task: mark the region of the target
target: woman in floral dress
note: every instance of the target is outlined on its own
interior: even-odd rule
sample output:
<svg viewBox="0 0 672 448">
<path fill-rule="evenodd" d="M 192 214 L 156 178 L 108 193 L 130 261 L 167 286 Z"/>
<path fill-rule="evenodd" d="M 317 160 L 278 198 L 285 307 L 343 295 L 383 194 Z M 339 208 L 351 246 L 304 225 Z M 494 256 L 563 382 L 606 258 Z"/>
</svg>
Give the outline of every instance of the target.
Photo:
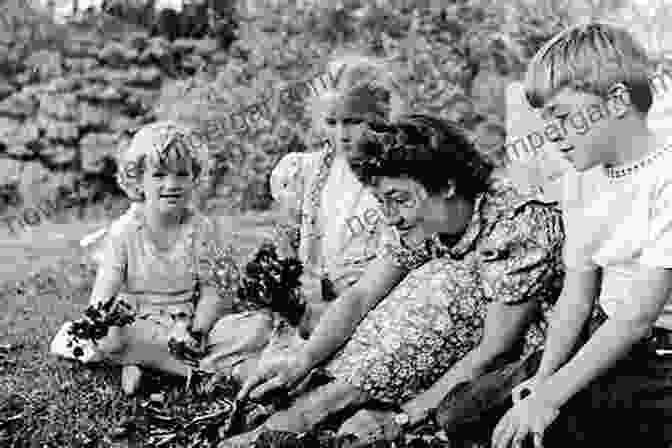
<svg viewBox="0 0 672 448">
<path fill-rule="evenodd" d="M 387 222 L 398 230 L 403 239 L 402 245 L 386 244 L 358 283 L 339 297 L 327 311 L 301 351 L 261 366 L 244 385 L 239 397 L 258 397 L 278 387 L 292 388 L 315 368 L 322 367 L 334 380 L 300 397 L 290 409 L 273 415 L 258 431 L 230 440 L 230 446 L 243 446 L 265 429 L 304 432 L 328 416 L 349 406 L 375 402 L 400 407 L 399 412 L 362 410 L 340 428 L 342 433 L 353 433 L 366 440 L 395 437 L 405 425 L 422 422 L 453 387 L 492 368 L 498 360 L 519 354 L 523 344 L 531 351 L 538 342 L 523 337 L 530 326 L 539 330 L 543 315 L 557 295 L 561 270 L 559 261 L 563 237 L 560 211 L 534 195 L 519 193 L 508 180 L 492 176 L 492 166 L 481 157 L 460 128 L 444 121 L 423 115 L 409 115 L 399 120 L 389 130 L 373 134 L 350 161 L 358 177 L 372 187 L 386 214 Z"/>
</svg>

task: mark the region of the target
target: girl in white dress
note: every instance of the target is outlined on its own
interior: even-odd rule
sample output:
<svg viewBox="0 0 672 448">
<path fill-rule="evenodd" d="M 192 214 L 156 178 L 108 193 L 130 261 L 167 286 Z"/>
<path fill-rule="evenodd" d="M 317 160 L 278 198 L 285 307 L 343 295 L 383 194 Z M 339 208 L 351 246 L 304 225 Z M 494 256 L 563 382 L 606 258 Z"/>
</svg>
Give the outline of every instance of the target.
<svg viewBox="0 0 672 448">
<path fill-rule="evenodd" d="M 298 257 L 304 263 L 303 291 L 313 313 L 309 327 L 313 327 L 325 305 L 358 280 L 384 240 L 395 239 L 394 231 L 385 224 L 379 203 L 355 176 L 347 162 L 367 126 L 367 122 L 389 120 L 403 112 L 403 97 L 389 69 L 379 60 L 358 55 L 349 54 L 332 60 L 327 66 L 333 85 L 310 100 L 308 106 L 313 116 L 315 130 L 328 136 L 327 144 L 321 151 L 306 153 L 290 153 L 280 160 L 271 175 L 271 193 L 286 211 L 294 236 L 294 244 Z M 361 85 L 375 86 L 376 99 L 372 101 L 353 93 Z"/>
</svg>

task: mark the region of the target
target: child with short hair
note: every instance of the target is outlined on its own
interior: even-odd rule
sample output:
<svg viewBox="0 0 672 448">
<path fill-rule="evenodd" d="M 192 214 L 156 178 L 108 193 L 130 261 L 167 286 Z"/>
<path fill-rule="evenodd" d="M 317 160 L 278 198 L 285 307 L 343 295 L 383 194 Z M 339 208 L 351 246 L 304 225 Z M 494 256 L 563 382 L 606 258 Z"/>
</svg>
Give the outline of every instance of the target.
<svg viewBox="0 0 672 448">
<path fill-rule="evenodd" d="M 314 133 L 324 138 L 325 144 L 319 151 L 286 154 L 277 164 L 270 176 L 271 193 L 289 217 L 289 227 L 293 228 L 293 240 L 297 255 L 304 265 L 302 291 L 309 305 L 308 330 L 314 326 L 327 303 L 357 282 L 383 242 L 397 238 L 393 231 L 385 222 L 382 211 L 374 196 L 356 177 L 347 163 L 363 133 L 373 122 L 382 122 L 397 116 L 405 110 L 405 99 L 390 67 L 382 60 L 357 53 L 347 52 L 333 57 L 326 66 L 330 84 L 307 102 L 307 111 L 312 117 Z"/>
<path fill-rule="evenodd" d="M 606 180 L 588 204 L 564 210 L 567 241 L 563 252 L 566 270 L 565 283 L 552 320 L 543 354 L 483 377 L 456 393 L 442 407 L 440 419 L 448 433 L 458 438 L 477 439 L 495 419 L 491 420 L 512 396 L 514 404 L 498 422 L 491 437 L 494 448 L 518 446 L 530 437 L 536 447 L 545 446 L 621 446 L 629 441 L 651 446 L 668 446 L 672 440 L 672 428 L 667 421 L 672 404 L 668 381 L 672 373 L 672 360 L 667 351 L 672 340 L 672 188 L 672 144 L 647 128 L 647 115 L 653 100 L 649 82 L 650 64 L 644 50 L 626 30 L 605 23 L 595 22 L 566 29 L 544 45 L 530 63 L 526 77 L 526 95 L 532 107 L 541 108 L 548 127 L 560 129 L 555 140 L 564 155 L 580 173 L 600 166 Z M 604 312 L 605 319 L 580 349 L 580 336 L 595 306 Z M 578 117 L 589 126 L 571 126 Z M 481 399 L 489 396 L 485 409 Z"/>
<path fill-rule="evenodd" d="M 102 240 L 102 247 L 97 255 L 98 270 L 91 296 L 91 305 L 115 297 L 131 304 L 135 317 L 133 324 L 125 327 L 110 327 L 108 334 L 98 345 L 102 359 L 125 366 L 122 372 L 122 385 L 126 393 L 133 393 L 140 384 L 142 366 L 190 378 L 198 371 L 174 356 L 169 347 L 169 340 L 181 341 L 197 352 L 210 352 L 222 346 L 232 347 L 232 321 L 220 318 L 233 307 L 232 298 L 218 295 L 214 260 L 222 254 L 223 242 L 214 220 L 199 213 L 195 208 L 194 195 L 210 173 L 212 161 L 205 141 L 191 129 L 171 121 L 161 121 L 144 126 L 134 136 L 119 158 L 118 183 L 135 205 L 93 240 Z M 261 336 L 258 346 L 265 344 L 270 333 L 270 316 L 258 313 L 246 320 L 246 325 L 257 324 Z"/>
</svg>

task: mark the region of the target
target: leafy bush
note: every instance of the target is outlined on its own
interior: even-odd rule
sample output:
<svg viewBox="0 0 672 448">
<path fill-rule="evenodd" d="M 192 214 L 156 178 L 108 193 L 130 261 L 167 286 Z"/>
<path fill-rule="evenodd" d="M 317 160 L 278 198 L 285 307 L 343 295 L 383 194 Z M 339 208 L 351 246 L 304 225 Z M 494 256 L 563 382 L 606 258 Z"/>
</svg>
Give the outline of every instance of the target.
<svg viewBox="0 0 672 448">
<path fill-rule="evenodd" d="M 313 133 L 310 117 L 305 108 L 307 89 L 296 95 L 287 95 L 284 88 L 302 80 L 308 80 L 321 74 L 329 57 L 337 50 L 350 49 L 385 57 L 394 67 L 412 110 L 448 116 L 458 95 L 465 95 L 473 101 L 474 118 L 466 121 L 470 127 L 485 121 L 504 122 L 505 108 L 503 90 L 507 83 L 520 77 L 529 59 L 545 40 L 579 17 L 602 16 L 624 4 L 618 0 L 582 1 L 556 0 L 503 2 L 492 0 L 475 0 L 446 2 L 401 0 L 386 2 L 343 1 L 336 5 L 324 1 L 297 10 L 296 1 L 274 1 L 253 17 L 239 17 L 229 6 L 219 13 L 224 20 L 219 39 L 231 44 L 227 51 L 196 69 L 190 66 L 190 78 L 164 82 L 160 98 L 154 104 L 154 117 L 183 120 L 204 128 L 211 143 L 219 168 L 209 194 L 235 208 L 266 208 L 270 203 L 268 180 L 271 168 L 286 152 L 314 150 L 323 137 Z M 23 60 L 42 42 L 56 42 L 61 30 L 54 26 L 44 27 L 38 19 L 25 19 L 22 26 L 27 29 L 52 30 L 24 43 L 16 37 L 20 27 L 12 31 L 14 46 L 0 46 L 0 69 L 24 74 Z M 248 129 L 234 133 L 225 124 L 234 114 L 259 101 L 269 109 Z M 116 26 L 114 34 L 129 34 Z M 103 24 L 109 24 L 109 20 L 93 16 Z M 105 27 L 98 35 L 114 32 Z M 218 7 L 231 2 L 217 2 Z"/>
<path fill-rule="evenodd" d="M 515 12 L 490 1 L 475 0 L 468 2 L 454 2 L 446 8 L 409 8 L 409 2 L 402 8 L 387 5 L 377 6 L 357 1 L 343 7 L 321 4 L 299 11 L 290 3 L 281 3 L 245 23 L 230 50 L 231 59 L 216 76 L 193 79 L 179 85 L 166 86 L 156 110 L 159 117 L 185 120 L 207 129 L 213 120 L 224 123 L 237 111 L 270 97 L 265 119 L 256 121 L 252 128 L 240 133 L 223 130 L 208 133 L 215 152 L 222 160 L 218 186 L 212 193 L 226 196 L 232 204 L 245 208 L 263 208 L 269 205 L 268 178 L 270 170 L 281 156 L 290 151 L 313 150 L 321 138 L 311 130 L 311 118 L 305 109 L 306 95 L 290 98 L 279 93 L 285 85 L 320 74 L 331 54 L 344 48 L 382 56 L 390 61 L 400 80 L 412 110 L 443 114 L 449 108 L 454 95 L 466 95 L 476 102 L 476 123 L 491 115 L 499 122 L 504 122 L 503 88 L 509 80 L 520 77 L 527 61 L 540 44 L 559 29 L 558 20 L 539 15 L 517 18 L 521 25 L 512 28 L 509 21 Z"/>
</svg>

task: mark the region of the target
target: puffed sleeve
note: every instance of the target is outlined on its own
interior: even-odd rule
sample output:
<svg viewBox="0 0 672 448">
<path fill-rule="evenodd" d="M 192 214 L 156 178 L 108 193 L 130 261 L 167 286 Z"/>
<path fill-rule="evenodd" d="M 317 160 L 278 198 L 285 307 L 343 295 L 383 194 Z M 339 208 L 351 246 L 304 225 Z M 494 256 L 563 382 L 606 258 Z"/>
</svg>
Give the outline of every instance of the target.
<svg viewBox="0 0 672 448">
<path fill-rule="evenodd" d="M 306 155 L 303 153 L 293 152 L 284 156 L 277 164 L 271 172 L 270 181 L 270 188 L 272 196 L 287 213 L 290 217 L 297 217 L 301 214 L 305 183 L 305 175 L 304 168 Z"/>
<path fill-rule="evenodd" d="M 553 282 L 561 274 L 561 249 L 564 238 L 561 214 L 558 209 L 552 206 L 539 203 L 528 203 L 518 208 L 514 216 L 507 216 L 497 222 L 478 250 L 483 291 L 487 299 L 512 304 L 522 303 L 531 299 L 544 298 Z"/>
<path fill-rule="evenodd" d="M 664 268 L 672 268 L 672 179 L 663 184 L 652 193 L 650 201 L 648 229 L 648 235 L 646 241 L 644 242 L 640 259 L 640 264 L 651 267 Z"/>
<path fill-rule="evenodd" d="M 395 237 L 383 241 L 377 252 L 377 258 L 385 258 L 391 261 L 398 267 L 407 271 L 412 271 L 432 259 L 432 254 L 428 247 L 429 242 L 425 241 L 414 247 L 405 246 L 402 241 Z"/>
</svg>

